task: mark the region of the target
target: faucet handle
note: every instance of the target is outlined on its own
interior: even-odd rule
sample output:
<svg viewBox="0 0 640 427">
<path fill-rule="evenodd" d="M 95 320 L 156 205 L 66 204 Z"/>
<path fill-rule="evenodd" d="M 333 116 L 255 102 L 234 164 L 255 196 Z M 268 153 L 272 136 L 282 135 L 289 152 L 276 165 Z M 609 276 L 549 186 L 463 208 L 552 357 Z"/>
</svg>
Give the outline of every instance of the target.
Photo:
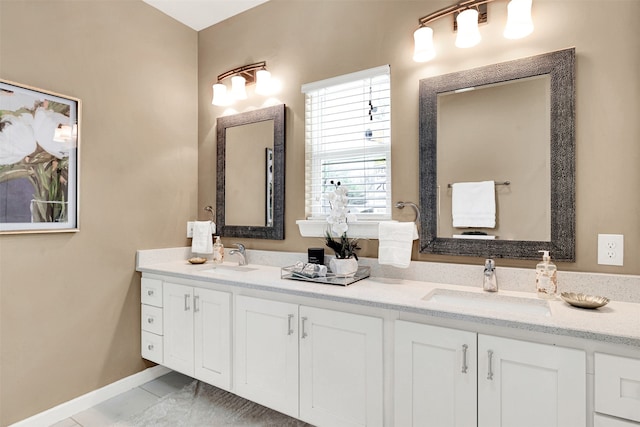
<svg viewBox="0 0 640 427">
<path fill-rule="evenodd" d="M 240 243 L 234 243 L 234 244 L 237 248 L 240 253 L 244 254 L 246 249 L 244 244 Z"/>
</svg>

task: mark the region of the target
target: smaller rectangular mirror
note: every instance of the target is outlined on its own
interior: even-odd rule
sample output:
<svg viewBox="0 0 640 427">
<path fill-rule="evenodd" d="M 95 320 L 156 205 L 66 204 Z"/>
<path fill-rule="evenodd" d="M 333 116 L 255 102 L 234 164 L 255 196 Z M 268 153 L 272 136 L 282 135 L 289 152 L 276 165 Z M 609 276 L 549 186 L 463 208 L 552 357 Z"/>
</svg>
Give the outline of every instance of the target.
<svg viewBox="0 0 640 427">
<path fill-rule="evenodd" d="M 218 118 L 217 123 L 217 209 L 216 222 L 220 236 L 284 240 L 284 104 Z"/>
</svg>

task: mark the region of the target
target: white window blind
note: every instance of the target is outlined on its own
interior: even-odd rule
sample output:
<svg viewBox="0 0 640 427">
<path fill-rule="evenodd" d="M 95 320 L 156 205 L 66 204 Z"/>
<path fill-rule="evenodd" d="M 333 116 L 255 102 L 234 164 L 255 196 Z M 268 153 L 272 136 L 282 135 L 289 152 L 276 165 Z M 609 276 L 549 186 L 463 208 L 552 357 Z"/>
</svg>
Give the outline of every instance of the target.
<svg viewBox="0 0 640 427">
<path fill-rule="evenodd" d="M 386 65 L 305 85 L 301 89 L 305 96 L 305 130 L 306 152 L 305 179 L 306 215 L 308 219 L 324 220 L 330 211 L 330 206 L 322 194 L 333 189 L 336 182 L 348 188 L 349 211 L 357 215 L 359 220 L 391 219 L 390 96 L 390 67 Z"/>
</svg>

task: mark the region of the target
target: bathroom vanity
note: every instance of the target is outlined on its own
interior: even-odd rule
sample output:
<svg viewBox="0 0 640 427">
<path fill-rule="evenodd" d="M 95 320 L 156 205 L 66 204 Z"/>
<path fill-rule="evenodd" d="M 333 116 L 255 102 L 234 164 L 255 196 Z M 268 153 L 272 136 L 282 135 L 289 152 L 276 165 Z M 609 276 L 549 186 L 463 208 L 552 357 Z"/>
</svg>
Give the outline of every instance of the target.
<svg viewBox="0 0 640 427">
<path fill-rule="evenodd" d="M 188 249 L 138 251 L 137 270 L 142 273 L 142 357 L 317 426 L 559 426 L 640 426 L 640 303 L 614 300 L 600 310 L 580 310 L 559 300 L 545 301 L 537 299 L 534 292 L 502 290 L 492 295 L 482 292 L 481 265 L 476 283 L 464 286 L 409 279 L 373 276 L 346 287 L 281 279 L 281 267 L 305 258 L 303 254 L 274 253 L 250 254 L 247 267 L 226 263 L 214 269 L 212 264 L 190 265 L 185 259 Z"/>
</svg>

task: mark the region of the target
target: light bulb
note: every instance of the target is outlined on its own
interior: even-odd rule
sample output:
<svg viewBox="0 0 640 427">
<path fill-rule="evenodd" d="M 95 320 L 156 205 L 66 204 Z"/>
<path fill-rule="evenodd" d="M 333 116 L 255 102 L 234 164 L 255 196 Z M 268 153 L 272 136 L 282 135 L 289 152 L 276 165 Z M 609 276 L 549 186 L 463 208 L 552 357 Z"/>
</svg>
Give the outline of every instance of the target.
<svg viewBox="0 0 640 427">
<path fill-rule="evenodd" d="M 475 46 L 480 42 L 481 38 L 478 28 L 478 11 L 474 9 L 468 9 L 459 13 L 456 20 L 457 24 L 457 35 L 455 45 L 460 48 L 467 48 Z"/>
<path fill-rule="evenodd" d="M 213 85 L 213 92 L 212 105 L 223 106 L 229 105 L 229 100 L 227 94 L 227 87 L 223 84 L 217 83 Z"/>
<path fill-rule="evenodd" d="M 436 54 L 433 44 L 433 30 L 429 27 L 419 27 L 414 33 L 414 53 L 413 58 L 415 62 L 426 62 L 434 58 Z"/>
<path fill-rule="evenodd" d="M 531 15 L 531 10 L 532 0 L 511 0 L 508 4 L 508 13 L 507 22 L 503 34 L 506 39 L 517 39 L 525 37 L 532 33 L 534 28 Z"/>
<path fill-rule="evenodd" d="M 265 69 L 257 70 L 256 77 L 256 82 L 255 93 L 262 95 L 269 95 L 271 92 L 271 73 Z"/>
<path fill-rule="evenodd" d="M 245 85 L 246 81 L 244 77 L 237 75 L 231 78 L 232 87 L 231 91 L 234 98 L 240 100 L 247 99 L 246 87 Z"/>
</svg>

